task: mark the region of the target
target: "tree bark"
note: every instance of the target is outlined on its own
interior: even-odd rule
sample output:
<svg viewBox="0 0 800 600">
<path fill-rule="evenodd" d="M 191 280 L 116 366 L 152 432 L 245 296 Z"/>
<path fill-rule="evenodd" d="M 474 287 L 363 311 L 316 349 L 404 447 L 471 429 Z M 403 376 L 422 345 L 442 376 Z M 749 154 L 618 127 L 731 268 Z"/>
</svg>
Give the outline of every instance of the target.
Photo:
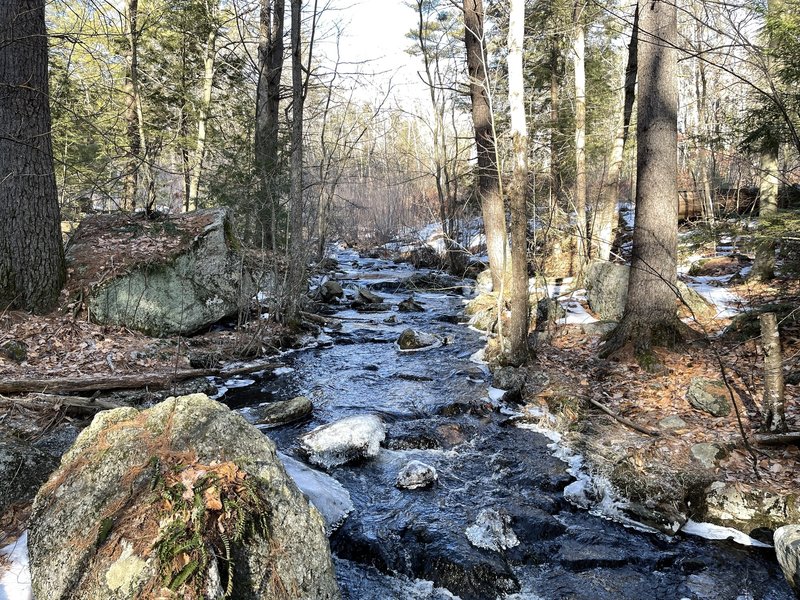
<svg viewBox="0 0 800 600">
<path fill-rule="evenodd" d="M 777 214 L 778 208 L 779 174 L 778 148 L 776 144 L 765 148 L 762 152 L 760 160 L 759 211 L 759 224 L 760 228 Z M 770 239 L 762 239 L 757 242 L 755 252 L 755 258 L 749 278 L 756 281 L 768 281 L 774 277 L 776 243 Z"/>
<path fill-rule="evenodd" d="M 650 352 L 653 345 L 673 346 L 680 341 L 684 330 L 676 315 L 677 248 L 677 133 L 678 84 L 677 79 L 677 7 L 671 0 L 649 0 L 639 5 L 640 21 L 638 54 L 637 185 L 632 259 L 625 311 L 622 320 L 606 344 L 604 353 L 608 354 L 633 341 L 640 362 L 653 358 Z"/>
<path fill-rule="evenodd" d="M 211 110 L 216 53 L 216 42 L 217 32 L 216 25 L 213 21 L 213 15 L 209 15 L 211 28 L 207 37 L 204 60 L 203 92 L 198 117 L 198 130 L 189 185 L 188 204 L 188 210 L 196 210 L 203 165 L 206 151 L 207 125 Z"/>
<path fill-rule="evenodd" d="M 302 72 L 301 22 L 302 0 L 291 0 L 292 90 L 292 113 L 290 183 L 289 254 L 289 262 L 288 277 L 283 306 L 284 310 L 282 316 L 285 323 L 295 321 L 299 316 L 299 302 L 305 275 L 305 263 L 306 259 L 303 241 L 303 214 L 302 210 L 303 196 L 303 121 L 304 87 Z"/>
<path fill-rule="evenodd" d="M 257 233 L 253 241 L 264 243 L 269 241 L 274 243 L 275 217 L 277 210 L 278 191 L 277 177 L 279 166 L 279 130 L 280 84 L 283 65 L 284 46 L 283 41 L 285 7 L 284 0 L 261 0 L 259 54 L 259 73 L 257 89 L 255 140 L 255 163 L 260 185 L 259 201 L 257 205 L 258 221 Z"/>
<path fill-rule="evenodd" d="M 596 218 L 594 220 L 593 234 L 596 256 L 602 260 L 610 260 L 613 242 L 615 225 L 617 220 L 617 207 L 619 199 L 620 179 L 626 143 L 629 134 L 633 103 L 635 96 L 637 62 L 638 6 L 635 11 L 631 38 L 629 43 L 627 64 L 624 76 L 624 95 L 620 122 L 614 142 L 609 155 L 607 176 L 602 189 Z"/>
<path fill-rule="evenodd" d="M 60 216 L 53 161 L 49 99 L 47 35 L 43 0 L 4 0 L 0 5 L 0 312 L 10 307 L 42 313 L 48 312 L 55 306 L 66 276 L 60 226 Z"/>
<path fill-rule="evenodd" d="M 511 0 L 508 40 L 508 67 L 509 107 L 512 141 L 513 171 L 509 188 L 509 202 L 511 213 L 511 250 L 512 274 L 511 318 L 508 329 L 510 347 L 506 362 L 519 365 L 527 361 L 529 353 L 527 338 L 529 318 L 528 309 L 527 238 L 527 224 L 526 211 L 528 179 L 528 141 L 525 108 L 523 68 L 523 53 L 525 0 Z"/>
<path fill-rule="evenodd" d="M 573 59 L 575 86 L 575 144 L 576 176 L 574 194 L 574 207 L 576 214 L 575 241 L 576 269 L 578 276 L 583 272 L 583 268 L 586 261 L 587 235 L 586 202 L 586 153 L 585 149 L 586 127 L 586 84 L 585 61 L 585 33 L 583 21 L 585 6 L 582 0 L 578 0 L 573 7 L 573 21 L 574 25 L 573 46 Z"/>
<path fill-rule="evenodd" d="M 763 313 L 759 318 L 761 329 L 761 337 L 764 356 L 764 392 L 762 412 L 764 431 L 772 433 L 782 433 L 787 430 L 784 406 L 784 385 L 781 349 L 778 326 L 775 313 Z"/>
<path fill-rule="evenodd" d="M 506 219 L 498 171 L 493 116 L 486 73 L 486 54 L 483 25 L 485 16 L 482 0 L 463 0 L 465 27 L 465 41 L 468 71 L 470 79 L 470 92 L 477 153 L 477 192 L 483 216 L 487 250 L 494 289 L 499 292 L 502 288 L 502 281 L 507 271 L 506 264 L 510 256 L 510 252 L 506 231 Z"/>
<path fill-rule="evenodd" d="M 138 7 L 138 0 L 126 0 L 125 9 L 125 22 L 128 45 L 125 51 L 126 66 L 127 70 L 124 89 L 126 98 L 126 109 L 125 113 L 126 133 L 129 149 L 123 184 L 121 209 L 133 211 L 136 209 L 136 198 L 139 176 L 139 168 L 141 161 L 141 141 L 139 135 L 136 94 L 138 90 L 133 84 L 136 77 L 138 54 L 136 50 Z"/>
</svg>

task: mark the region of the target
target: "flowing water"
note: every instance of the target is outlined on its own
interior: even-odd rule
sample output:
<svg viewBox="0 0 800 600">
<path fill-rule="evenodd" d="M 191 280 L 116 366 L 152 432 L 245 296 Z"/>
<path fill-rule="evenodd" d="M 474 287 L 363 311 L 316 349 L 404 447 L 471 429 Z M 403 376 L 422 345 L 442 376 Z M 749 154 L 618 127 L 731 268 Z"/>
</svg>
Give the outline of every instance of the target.
<svg viewBox="0 0 800 600">
<path fill-rule="evenodd" d="M 539 433 L 514 426 L 506 408 L 489 399 L 489 371 L 469 358 L 485 345 L 480 334 L 459 323 L 465 300 L 460 285 L 444 291 L 414 293 L 426 312 L 398 313 L 395 305 L 409 295 L 401 282 L 416 272 L 411 267 L 339 253 L 341 285 L 364 286 L 385 297 L 392 310 L 362 314 L 341 303 L 333 316 L 342 320 L 342 329 L 322 334 L 316 347 L 285 356 L 288 368 L 228 391 L 223 400 L 255 422 L 262 403 L 305 395 L 314 401 L 313 418 L 301 424 L 270 429 L 267 433 L 284 453 L 299 459 L 297 437 L 304 432 L 347 416 L 377 414 L 387 427 L 387 441 L 376 458 L 329 471 L 349 492 L 355 509 L 330 538 L 338 577 L 345 599 L 543 599 L 628 600 L 654 599 L 776 600 L 793 598 L 771 551 L 679 535 L 673 538 L 641 531 L 593 515 L 566 502 L 562 490 L 573 481 L 565 463 L 554 457 L 551 441 Z M 439 480 L 427 490 L 400 490 L 395 485 L 398 471 L 412 458 L 435 467 Z M 428 351 L 400 353 L 393 342 L 408 327 L 436 334 L 447 343 Z M 482 530 L 474 523 L 488 514 L 497 517 Z"/>
</svg>

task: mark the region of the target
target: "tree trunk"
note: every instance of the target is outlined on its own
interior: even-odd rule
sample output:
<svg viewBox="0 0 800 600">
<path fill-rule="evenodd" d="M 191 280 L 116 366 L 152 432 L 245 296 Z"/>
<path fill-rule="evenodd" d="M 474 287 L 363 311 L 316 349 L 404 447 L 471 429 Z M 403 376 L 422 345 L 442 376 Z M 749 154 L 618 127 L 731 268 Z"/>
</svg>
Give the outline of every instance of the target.
<svg viewBox="0 0 800 600">
<path fill-rule="evenodd" d="M 137 36 L 138 0 L 126 0 L 125 13 L 126 34 L 128 41 L 128 46 L 125 50 L 127 69 L 124 89 L 126 98 L 126 109 L 125 113 L 126 129 L 126 135 L 129 147 L 128 156 L 123 183 L 121 209 L 133 211 L 136 209 L 136 197 L 138 185 L 138 173 L 141 160 L 141 142 L 139 132 L 136 94 L 138 89 L 134 86 L 135 73 L 138 69 L 138 54 L 135 50 Z"/>
<path fill-rule="evenodd" d="M 507 359 L 509 363 L 518 365 L 526 362 L 529 353 L 527 340 L 528 326 L 527 224 L 526 209 L 528 178 L 528 146 L 524 91 L 523 64 L 523 49 L 525 6 L 525 0 L 511 0 L 508 40 L 508 59 L 509 108 L 512 140 L 513 171 L 509 189 L 509 202 L 511 213 L 511 245 L 512 277 L 511 318 L 508 329 L 510 347 Z"/>
<path fill-rule="evenodd" d="M 576 214 L 575 241 L 576 269 L 578 277 L 583 272 L 583 268 L 586 261 L 587 233 L 586 204 L 586 153 L 585 149 L 586 125 L 586 85 L 585 62 L 585 34 L 583 22 L 583 15 L 585 7 L 582 1 L 578 0 L 574 5 L 573 14 L 574 31 L 573 40 L 573 58 L 575 85 L 575 145 L 576 175 L 574 195 L 574 207 Z"/>
<path fill-rule="evenodd" d="M 212 101 L 213 83 L 215 68 L 217 30 L 212 18 L 211 29 L 207 37 L 204 61 L 203 93 L 198 116 L 198 130 L 189 185 L 188 210 L 196 210 L 200 182 L 206 149 L 207 131 L 207 124 L 210 114 L 210 110 Z"/>
<path fill-rule="evenodd" d="M 640 362 L 651 359 L 651 345 L 672 346 L 680 340 L 683 329 L 676 315 L 677 241 L 677 56 L 675 48 L 677 41 L 677 9 L 675 4 L 667 0 L 649 0 L 639 5 L 640 21 L 638 55 L 637 187 L 632 259 L 625 311 L 622 320 L 605 346 L 604 354 L 608 354 L 633 341 Z"/>
<path fill-rule="evenodd" d="M 602 189 L 596 218 L 594 219 L 593 238 L 597 258 L 604 260 L 610 260 L 614 236 L 614 231 L 617 218 L 617 206 L 619 199 L 620 179 L 625 147 L 629 133 L 636 82 L 637 57 L 638 17 L 638 6 L 635 12 L 631 37 L 628 52 L 628 60 L 624 76 L 624 94 L 622 110 L 619 127 L 608 160 L 608 172 Z"/>
<path fill-rule="evenodd" d="M 501 284 L 507 270 L 506 265 L 510 255 L 506 230 L 506 219 L 498 172 L 494 128 L 494 123 L 486 74 L 486 52 L 484 42 L 483 24 L 485 15 L 482 0 L 464 0 L 465 38 L 468 71 L 470 79 L 470 92 L 477 153 L 477 192 L 483 216 L 487 250 L 494 289 L 499 292 L 503 288 Z"/>
<path fill-rule="evenodd" d="M 764 354 L 764 392 L 762 412 L 763 418 L 763 430 L 772 433 L 782 433 L 787 430 L 784 406 L 784 384 L 781 349 L 778 326 L 775 313 L 763 313 L 759 318 L 761 329 L 762 346 Z"/>
<path fill-rule="evenodd" d="M 47 312 L 55 306 L 66 277 L 60 226 L 60 216 L 53 161 L 49 99 L 47 35 L 43 0 L 4 0 L 0 5 L 0 312 L 10 307 L 41 313 Z"/>
<path fill-rule="evenodd" d="M 779 176 L 778 145 L 772 145 L 762 151 L 760 162 L 759 209 L 759 225 L 762 226 L 776 215 L 778 208 Z M 776 246 L 774 240 L 768 239 L 760 239 L 756 245 L 755 258 L 749 278 L 756 281 L 766 281 L 774 278 L 775 258 Z"/>
<path fill-rule="evenodd" d="M 259 54 L 259 72 L 257 88 L 255 135 L 255 163 L 260 186 L 257 210 L 259 227 L 253 241 L 264 243 L 268 241 L 274 243 L 274 231 L 278 197 L 279 140 L 280 85 L 283 63 L 283 31 L 285 7 L 284 0 L 261 0 Z"/>
<path fill-rule="evenodd" d="M 301 18 L 302 0 L 291 0 L 292 90 L 292 106 L 290 204 L 289 235 L 289 261 L 288 278 L 285 294 L 283 321 L 291 322 L 299 317 L 299 303 L 305 272 L 305 254 L 303 240 L 303 215 L 302 211 L 303 195 L 303 121 L 304 87 L 302 73 Z"/>
<path fill-rule="evenodd" d="M 564 74 L 561 66 L 559 40 L 561 35 L 554 32 L 551 36 L 550 55 L 549 65 L 550 69 L 550 138 L 549 142 L 550 160 L 550 183 L 549 212 L 551 221 L 555 221 L 559 211 L 559 203 L 561 194 L 560 143 L 559 135 L 560 83 Z M 556 0 L 551 0 L 551 11 L 556 12 L 552 8 Z"/>
</svg>

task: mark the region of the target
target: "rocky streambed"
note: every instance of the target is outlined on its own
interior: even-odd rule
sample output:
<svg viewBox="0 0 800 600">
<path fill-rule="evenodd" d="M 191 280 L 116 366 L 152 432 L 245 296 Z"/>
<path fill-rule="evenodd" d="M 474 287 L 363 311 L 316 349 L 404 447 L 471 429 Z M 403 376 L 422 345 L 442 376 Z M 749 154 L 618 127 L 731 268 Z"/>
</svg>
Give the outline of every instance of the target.
<svg viewBox="0 0 800 600">
<path fill-rule="evenodd" d="M 305 396 L 314 404 L 313 412 L 303 420 L 279 427 L 267 417 L 263 430 L 276 442 L 289 469 L 314 502 L 326 508 L 338 580 L 345 598 L 474 599 L 681 599 L 786 599 L 793 598 L 770 549 L 680 535 L 670 537 L 596 516 L 566 501 L 564 490 L 577 487 L 564 462 L 555 456 L 553 442 L 540 433 L 520 426 L 513 409 L 490 384 L 489 370 L 472 359 L 486 341 L 463 323 L 464 282 L 438 278 L 386 261 L 361 258 L 345 251 L 338 255 L 340 268 L 325 288 L 331 317 L 316 347 L 283 357 L 289 367 L 249 381 L 232 382 L 222 399 L 255 424 L 266 419 L 271 404 Z M 311 432 L 341 420 L 355 454 L 338 448 L 326 455 Z M 396 342 L 407 328 L 436 336 L 429 348 L 403 350 Z"/>
</svg>

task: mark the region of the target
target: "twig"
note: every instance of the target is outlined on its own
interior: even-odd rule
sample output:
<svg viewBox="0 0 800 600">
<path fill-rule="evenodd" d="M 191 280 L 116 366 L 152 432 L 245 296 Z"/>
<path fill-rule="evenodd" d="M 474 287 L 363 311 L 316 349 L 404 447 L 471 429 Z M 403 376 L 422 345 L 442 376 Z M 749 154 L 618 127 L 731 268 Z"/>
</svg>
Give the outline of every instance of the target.
<svg viewBox="0 0 800 600">
<path fill-rule="evenodd" d="M 659 431 L 653 430 L 637 424 L 632 421 L 621 416 L 605 406 L 591 398 L 585 398 L 588 402 L 613 418 L 622 424 L 635 430 L 641 433 L 655 437 L 659 437 L 661 435 Z"/>
</svg>

